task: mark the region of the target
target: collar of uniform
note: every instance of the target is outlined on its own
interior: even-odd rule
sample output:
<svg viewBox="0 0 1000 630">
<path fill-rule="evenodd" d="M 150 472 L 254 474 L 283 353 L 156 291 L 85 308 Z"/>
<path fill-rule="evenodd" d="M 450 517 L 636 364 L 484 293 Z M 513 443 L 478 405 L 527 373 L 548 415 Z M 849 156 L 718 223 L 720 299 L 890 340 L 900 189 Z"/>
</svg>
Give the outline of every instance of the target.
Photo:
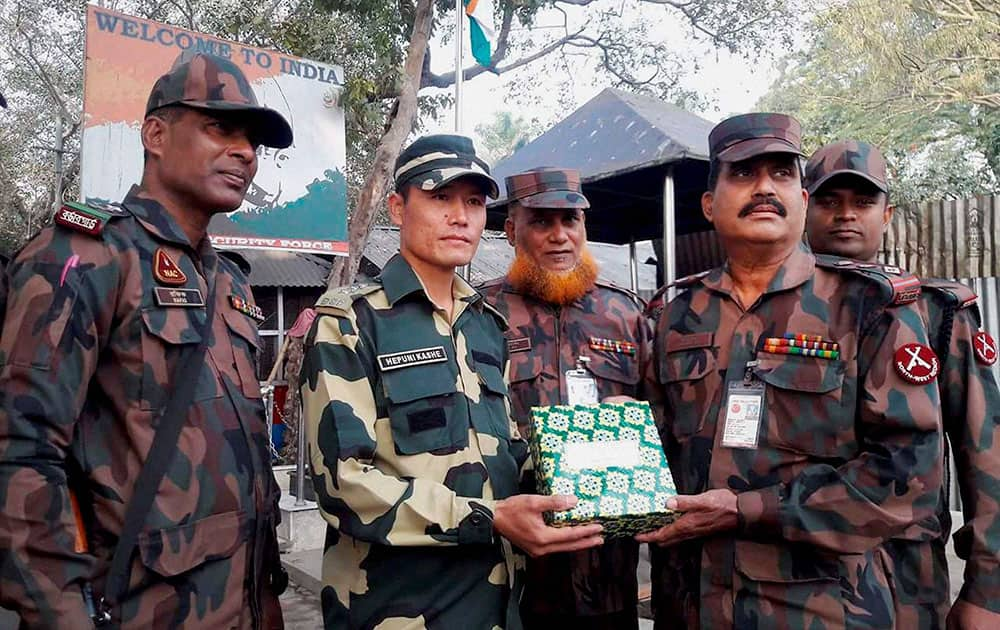
<svg viewBox="0 0 1000 630">
<path fill-rule="evenodd" d="M 388 301 L 392 305 L 403 298 L 416 292 L 422 293 L 426 299 L 430 299 L 422 282 L 410 265 L 398 252 L 388 260 L 379 276 Z M 482 300 L 482 296 L 463 279 L 456 274 L 453 284 L 453 295 L 456 300 L 460 300 L 469 304 L 474 304 Z"/>
<path fill-rule="evenodd" d="M 801 241 L 787 260 L 783 263 L 765 291 L 766 294 L 791 289 L 801 285 L 812 277 L 815 266 L 815 258 L 806 244 Z M 733 281 L 729 271 L 729 265 L 728 261 L 724 266 L 714 269 L 700 281 L 710 289 L 728 294 L 732 294 L 733 286 Z"/>
<path fill-rule="evenodd" d="M 139 196 L 141 189 L 133 184 L 122 203 L 129 211 L 134 216 L 142 223 L 145 228 L 160 238 L 189 248 L 193 247 L 185 233 L 165 208 L 158 202 L 152 199 Z"/>
<path fill-rule="evenodd" d="M 525 292 L 513 286 L 510 281 L 509 277 L 505 276 L 501 284 L 501 288 L 503 292 L 515 294 L 520 296 L 525 299 L 531 300 L 554 309 L 582 304 L 586 297 L 593 295 L 598 285 L 596 281 L 581 297 L 568 304 L 561 305 L 547 302 L 534 295 Z"/>
</svg>

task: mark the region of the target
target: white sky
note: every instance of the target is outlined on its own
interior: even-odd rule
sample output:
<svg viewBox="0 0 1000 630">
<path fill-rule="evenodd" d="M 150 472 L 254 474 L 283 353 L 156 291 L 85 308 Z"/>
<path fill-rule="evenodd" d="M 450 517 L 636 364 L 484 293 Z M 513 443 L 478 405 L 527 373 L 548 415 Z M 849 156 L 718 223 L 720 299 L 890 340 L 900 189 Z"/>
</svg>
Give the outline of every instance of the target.
<svg viewBox="0 0 1000 630">
<path fill-rule="evenodd" d="M 730 114 L 750 111 L 777 75 L 775 58 L 765 57 L 749 61 L 739 56 L 712 49 L 704 42 L 691 37 L 691 29 L 685 21 L 662 7 L 618 0 L 623 20 L 643 20 L 651 24 L 655 33 L 670 42 L 676 49 L 694 53 L 698 69 L 681 80 L 683 87 L 696 91 L 713 105 L 708 110 L 695 112 L 716 123 Z M 474 137 L 476 124 L 491 122 L 494 112 L 506 110 L 529 119 L 538 118 L 546 129 L 610 85 L 609 79 L 601 78 L 604 84 L 595 84 L 597 77 L 590 62 L 579 59 L 569 88 L 573 107 L 567 110 L 559 101 L 558 92 L 562 77 L 547 78 L 538 62 L 500 77 L 487 72 L 463 84 L 463 132 Z M 453 41 L 448 33 L 435 38 L 431 45 L 433 72 L 443 72 L 453 70 L 455 59 Z M 540 15 L 536 23 L 556 34 L 562 32 L 563 14 L 549 9 Z M 438 122 L 426 121 L 425 133 L 454 132 L 454 111 L 444 114 Z M 569 24 L 579 24 L 588 17 L 586 8 L 572 8 L 567 11 Z M 466 68 L 472 62 L 467 30 L 463 35 Z M 523 95 L 514 99 L 514 92 L 519 92 Z"/>
</svg>

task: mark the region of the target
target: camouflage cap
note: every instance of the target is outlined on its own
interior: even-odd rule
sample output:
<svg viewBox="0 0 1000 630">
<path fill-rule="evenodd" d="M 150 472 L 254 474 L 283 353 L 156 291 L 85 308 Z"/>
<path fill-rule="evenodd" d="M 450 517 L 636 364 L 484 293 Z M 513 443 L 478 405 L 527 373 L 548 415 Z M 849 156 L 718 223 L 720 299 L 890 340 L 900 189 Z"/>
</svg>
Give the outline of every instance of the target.
<svg viewBox="0 0 1000 630">
<path fill-rule="evenodd" d="M 291 145 L 293 138 L 292 129 L 283 116 L 275 110 L 259 105 L 250 83 L 237 65 L 228 59 L 204 53 L 179 56 L 170 71 L 159 78 L 153 87 L 146 105 L 146 116 L 158 109 L 172 105 L 181 105 L 194 108 L 214 111 L 239 113 L 247 119 L 256 137 L 263 145 L 278 148 L 285 148 Z"/>
<path fill-rule="evenodd" d="M 487 195 L 495 199 L 499 196 L 498 183 L 491 177 L 489 165 L 477 156 L 471 138 L 461 135 L 438 134 L 420 137 L 402 151 L 395 163 L 394 176 L 397 191 L 409 183 L 423 190 L 434 190 L 459 178 L 470 176 L 480 181 L 485 188 Z"/>
<path fill-rule="evenodd" d="M 874 184 L 880 191 L 887 193 L 886 161 L 877 147 L 862 141 L 846 140 L 825 145 L 815 152 L 809 159 L 806 165 L 803 184 L 810 194 L 814 194 L 823 184 L 836 175 L 849 174 L 860 177 Z"/>
<path fill-rule="evenodd" d="M 590 207 L 589 201 L 582 193 L 579 171 L 572 169 L 541 167 L 505 178 L 505 186 L 509 200 L 518 202 L 523 206 L 533 208 L 576 208 L 585 209 Z"/>
<path fill-rule="evenodd" d="M 789 153 L 802 156 L 800 123 L 789 115 L 774 113 L 751 113 L 731 117 L 721 122 L 712 129 L 709 136 L 710 158 L 725 162 L 736 162 L 767 153 Z"/>
</svg>

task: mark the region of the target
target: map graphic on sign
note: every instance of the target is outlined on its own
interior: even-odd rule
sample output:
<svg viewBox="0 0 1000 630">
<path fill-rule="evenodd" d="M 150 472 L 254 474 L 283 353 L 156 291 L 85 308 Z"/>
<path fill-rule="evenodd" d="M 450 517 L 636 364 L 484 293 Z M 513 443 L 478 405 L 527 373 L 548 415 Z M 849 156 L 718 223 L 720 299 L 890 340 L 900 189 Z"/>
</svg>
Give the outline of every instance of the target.
<svg viewBox="0 0 1000 630">
<path fill-rule="evenodd" d="M 280 112 L 292 126 L 295 141 L 288 149 L 258 148 L 258 173 L 249 188 L 242 206 L 233 213 L 215 215 L 208 228 L 214 246 L 226 248 L 274 249 L 338 255 L 347 255 L 347 187 L 345 177 L 346 153 L 343 112 L 338 100 L 344 81 L 343 68 L 220 39 L 207 35 L 91 6 L 87 10 L 84 106 L 84 127 L 82 139 L 81 192 L 85 201 L 120 201 L 141 178 L 143 165 L 140 130 L 149 93 L 156 80 L 170 69 L 181 55 L 202 52 L 222 56 L 237 64 L 249 80 L 260 103 Z"/>
</svg>

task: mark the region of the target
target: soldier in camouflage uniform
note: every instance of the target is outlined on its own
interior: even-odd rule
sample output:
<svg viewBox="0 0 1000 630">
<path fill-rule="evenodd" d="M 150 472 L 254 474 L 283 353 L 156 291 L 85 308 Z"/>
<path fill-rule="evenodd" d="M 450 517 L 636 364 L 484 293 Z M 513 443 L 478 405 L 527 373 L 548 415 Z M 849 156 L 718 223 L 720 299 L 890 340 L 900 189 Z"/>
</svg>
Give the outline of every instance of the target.
<svg viewBox="0 0 1000 630">
<path fill-rule="evenodd" d="M 544 168 L 508 177 L 505 182 L 510 203 L 504 228 L 517 256 L 507 276 L 486 283 L 481 289 L 488 303 L 496 307 L 508 320 L 507 346 L 511 356 L 510 381 L 512 414 L 523 436 L 530 430 L 530 407 L 571 403 L 565 372 L 576 369 L 580 356 L 590 360 L 581 363 L 595 383 L 599 399 L 621 395 L 639 399 L 640 367 L 647 357 L 650 336 L 640 300 L 628 291 L 596 281 L 598 267 L 586 247 L 585 209 L 590 205 L 581 190 L 579 173 L 573 170 Z M 525 591 L 521 604 L 522 618 L 527 629 L 564 627 L 624 630 L 637 627 L 637 582 L 638 544 L 629 538 L 611 540 L 598 548 L 574 553 L 556 554 L 528 560 Z"/>
<path fill-rule="evenodd" d="M 709 191 L 702 196 L 702 211 L 718 232 L 728 254 L 726 265 L 677 283 L 685 290 L 666 306 L 656 325 L 649 386 L 662 401 L 660 419 L 663 442 L 680 494 L 667 504 L 685 513 L 673 524 L 637 539 L 664 545 L 654 549 L 654 606 L 657 628 L 893 628 L 895 594 L 886 566 L 885 542 L 892 537 L 925 536 L 936 522 L 934 514 L 941 486 L 941 441 L 936 382 L 938 361 L 929 347 L 910 277 L 844 260 L 814 256 L 802 241 L 808 193 L 801 187 L 798 122 L 780 114 L 748 114 L 724 120 L 711 131 Z"/>
<path fill-rule="evenodd" d="M 966 561 L 964 586 L 947 622 L 950 628 L 1000 628 L 1000 451 L 996 450 L 993 427 L 1000 421 L 1000 393 L 990 367 L 997 359 L 996 342 L 982 327 L 974 293 L 961 283 L 922 278 L 920 307 L 925 317 L 932 345 L 943 363 L 938 381 L 943 425 L 953 449 L 966 524 L 955 533 L 956 552 Z M 815 251 L 873 263 L 894 210 L 889 202 L 885 160 L 877 148 L 861 141 L 841 141 L 823 147 L 810 158 L 805 171 L 805 184 L 810 194 L 806 225 L 810 245 Z M 944 492 L 938 510 L 941 534 L 924 543 L 897 538 L 888 543 L 897 598 L 897 624 L 905 628 L 943 628 L 951 602 L 945 546 L 952 522 Z"/>
<path fill-rule="evenodd" d="M 542 511 L 567 509 L 576 501 L 570 497 L 515 496 L 528 448 L 510 418 L 506 380 L 508 361 L 504 318 L 453 271 L 471 260 L 486 222 L 485 197 L 497 195 L 496 184 L 466 136 L 440 135 L 420 138 L 400 154 L 395 167 L 396 191 L 388 199 L 390 218 L 400 229 L 400 253 L 389 260 L 373 284 L 329 290 L 317 303 L 317 317 L 306 340 L 301 386 L 313 479 L 321 512 L 329 523 L 324 554 L 322 603 L 326 629 L 369 628 L 487 629 L 520 627 L 517 610 L 518 587 L 511 584 L 524 560 L 511 553 L 511 543 L 533 555 L 600 545 L 600 525 L 560 529 L 544 526 Z"/>
<path fill-rule="evenodd" d="M 278 490 L 271 470 L 269 444 L 256 368 L 260 345 L 255 318 L 260 317 L 243 270 L 213 249 L 205 231 L 212 214 L 237 209 L 255 174 L 257 145 L 287 147 L 292 141 L 291 127 L 276 112 L 261 108 L 241 71 L 229 60 L 199 54 L 179 62 L 154 84 L 140 134 L 146 154 L 142 182 L 118 205 L 65 205 L 48 226 L 19 252 L 8 270 L 12 290 L 0 345 L 0 481 L 4 505 L 0 515 L 0 602 L 20 614 L 25 628 L 93 628 L 83 588 L 92 583 L 94 600 L 101 601 L 111 556 L 155 431 L 154 419 L 177 384 L 168 382 L 183 348 L 197 343 L 208 300 L 216 300 L 215 318 L 205 326 L 211 337 L 176 448 L 131 558 L 127 591 L 110 607 L 111 622 L 123 628 L 279 628 L 276 531 Z"/>
</svg>

